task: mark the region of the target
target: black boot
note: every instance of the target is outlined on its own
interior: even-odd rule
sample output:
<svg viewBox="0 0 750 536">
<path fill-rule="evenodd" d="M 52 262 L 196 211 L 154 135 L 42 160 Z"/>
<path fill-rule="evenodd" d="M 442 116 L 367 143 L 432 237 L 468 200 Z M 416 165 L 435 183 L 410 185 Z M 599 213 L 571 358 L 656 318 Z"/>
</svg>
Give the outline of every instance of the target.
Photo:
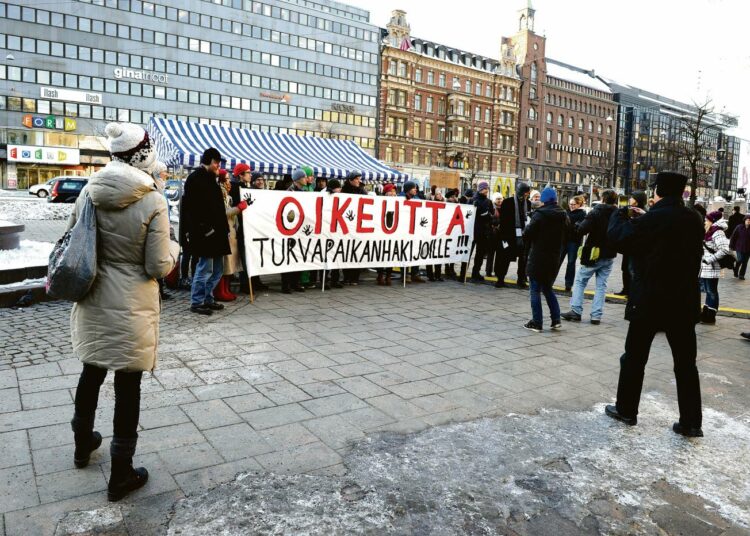
<svg viewBox="0 0 750 536">
<path fill-rule="evenodd" d="M 102 437 L 100 433 L 93 430 L 93 420 L 88 420 L 83 418 L 76 414 L 71 422 L 71 426 L 74 433 L 75 448 L 74 455 L 74 463 L 77 468 L 83 468 L 87 466 L 89 462 L 91 453 L 100 447 L 102 441 Z"/>
<path fill-rule="evenodd" d="M 700 319 L 700 323 L 705 324 L 715 324 L 716 320 L 716 310 L 704 305 L 701 314 Z"/>
<path fill-rule="evenodd" d="M 132 458 L 135 452 L 137 438 L 121 438 L 113 437 L 110 449 L 112 464 L 111 474 L 108 486 L 108 500 L 112 502 L 118 501 L 127 495 L 127 494 L 144 486 L 148 480 L 148 472 L 145 468 L 141 467 L 134 469 L 132 465 Z"/>
</svg>

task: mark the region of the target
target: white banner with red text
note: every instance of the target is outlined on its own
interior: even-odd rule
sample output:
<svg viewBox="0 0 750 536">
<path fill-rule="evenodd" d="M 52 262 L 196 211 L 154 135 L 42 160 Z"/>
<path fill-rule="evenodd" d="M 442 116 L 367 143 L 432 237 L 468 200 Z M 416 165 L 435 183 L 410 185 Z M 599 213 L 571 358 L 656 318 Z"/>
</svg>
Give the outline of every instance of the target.
<svg viewBox="0 0 750 536">
<path fill-rule="evenodd" d="M 242 214 L 248 271 L 252 276 L 297 271 L 348 268 L 404 267 L 468 261 L 473 237 L 474 206 L 411 199 L 407 200 L 403 197 L 336 194 L 321 192 L 292 192 L 243 189 L 241 194 L 249 206 Z"/>
</svg>

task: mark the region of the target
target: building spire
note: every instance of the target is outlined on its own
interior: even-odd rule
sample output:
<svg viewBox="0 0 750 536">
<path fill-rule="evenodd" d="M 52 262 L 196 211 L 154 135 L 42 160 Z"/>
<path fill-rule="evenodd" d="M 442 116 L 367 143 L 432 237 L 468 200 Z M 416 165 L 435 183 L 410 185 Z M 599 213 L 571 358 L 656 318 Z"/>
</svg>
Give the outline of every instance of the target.
<svg viewBox="0 0 750 536">
<path fill-rule="evenodd" d="M 527 0 L 527 6 L 523 9 L 519 10 L 519 31 L 526 30 L 534 32 L 534 21 L 535 11 L 532 5 L 532 0 Z"/>
</svg>

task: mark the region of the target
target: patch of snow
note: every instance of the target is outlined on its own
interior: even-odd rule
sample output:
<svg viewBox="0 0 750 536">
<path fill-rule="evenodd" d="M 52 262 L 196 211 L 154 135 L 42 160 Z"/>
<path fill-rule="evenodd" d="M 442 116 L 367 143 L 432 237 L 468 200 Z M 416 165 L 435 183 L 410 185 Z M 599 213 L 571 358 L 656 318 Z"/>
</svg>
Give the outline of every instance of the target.
<svg viewBox="0 0 750 536">
<path fill-rule="evenodd" d="M 0 219 L 13 221 L 36 220 L 67 220 L 73 211 L 74 203 L 44 203 L 31 202 L 24 200 L 18 200 L 8 201 L 4 200 L 0 202 Z"/>
<path fill-rule="evenodd" d="M 46 286 L 47 277 L 38 278 L 26 279 L 20 282 L 10 283 L 11 284 L 0 285 L 0 293 L 14 290 L 18 288 L 29 286 Z"/>
<path fill-rule="evenodd" d="M 699 373 L 699 376 L 706 378 L 714 379 L 719 381 L 720 383 L 728 385 L 732 385 L 732 383 L 724 376 L 711 373 Z"/>
<path fill-rule="evenodd" d="M 11 250 L 0 250 L 0 270 L 5 270 L 32 267 L 47 266 L 49 261 L 49 256 L 54 246 L 52 242 L 42 242 L 27 240 L 20 240 L 20 248 Z"/>
<path fill-rule="evenodd" d="M 17 223 L 9 221 L 4 220 L 0 220 L 0 227 L 10 226 L 14 226 L 18 224 Z"/>
</svg>

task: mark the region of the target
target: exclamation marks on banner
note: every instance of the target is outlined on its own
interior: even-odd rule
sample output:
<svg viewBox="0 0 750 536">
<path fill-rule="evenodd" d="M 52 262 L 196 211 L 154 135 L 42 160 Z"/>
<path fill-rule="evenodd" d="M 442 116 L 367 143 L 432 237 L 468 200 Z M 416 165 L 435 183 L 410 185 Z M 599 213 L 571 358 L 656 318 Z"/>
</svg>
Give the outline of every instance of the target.
<svg viewBox="0 0 750 536">
<path fill-rule="evenodd" d="M 458 255 L 468 254 L 470 245 L 469 241 L 470 237 L 467 235 L 462 235 L 457 238 L 456 247 L 457 248 L 455 253 Z"/>
</svg>

